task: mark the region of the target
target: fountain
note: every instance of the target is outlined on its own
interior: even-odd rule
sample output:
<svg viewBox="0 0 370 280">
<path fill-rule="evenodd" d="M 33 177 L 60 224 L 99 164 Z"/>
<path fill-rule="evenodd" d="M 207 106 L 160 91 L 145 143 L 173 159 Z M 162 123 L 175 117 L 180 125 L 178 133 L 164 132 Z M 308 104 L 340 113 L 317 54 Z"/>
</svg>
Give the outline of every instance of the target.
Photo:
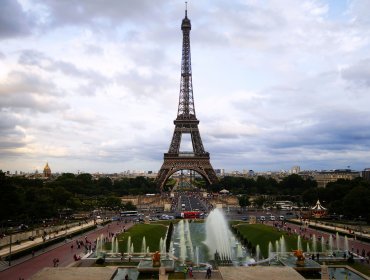
<svg viewBox="0 0 370 280">
<path fill-rule="evenodd" d="M 172 240 L 170 243 L 169 251 L 168 254 L 169 258 L 173 258 L 174 246 L 173 248 L 174 245 Z"/>
<path fill-rule="evenodd" d="M 242 258 L 243 256 L 242 248 L 241 244 L 237 244 L 237 248 L 236 246 L 237 250 L 236 255 L 238 259 Z"/>
<path fill-rule="evenodd" d="M 102 234 L 101 233 L 100 237 L 97 238 L 96 245 L 95 253 L 96 257 L 99 257 L 103 252 L 104 235 Z"/>
<path fill-rule="evenodd" d="M 227 222 L 221 210 L 216 208 L 209 215 L 206 221 L 205 227 L 206 233 L 206 238 L 205 243 L 208 247 L 209 251 L 209 256 L 212 258 L 215 254 L 217 252 L 222 260 L 231 260 L 233 256 L 231 250 L 235 245 L 231 243 L 231 238 L 232 234 L 230 230 Z"/>
<path fill-rule="evenodd" d="M 271 259 L 273 256 L 273 251 L 272 244 L 270 241 L 268 244 L 268 259 Z"/>
<path fill-rule="evenodd" d="M 164 242 L 162 237 L 161 236 L 159 243 L 159 252 L 162 253 L 163 246 Z"/>
<path fill-rule="evenodd" d="M 329 254 L 332 254 L 333 252 L 333 238 L 331 234 L 329 237 L 329 247 L 328 251 L 329 249 Z"/>
<path fill-rule="evenodd" d="M 297 249 L 300 251 L 302 251 L 302 244 L 301 237 L 302 236 L 298 235 L 297 242 Z"/>
<path fill-rule="evenodd" d="M 180 247 L 180 258 L 184 264 L 187 256 L 185 240 L 184 222 L 182 219 L 178 224 L 178 230 L 180 238 L 180 243 L 179 241 Z"/>
<path fill-rule="evenodd" d="M 275 251 L 276 253 L 280 252 L 279 244 L 279 240 L 276 240 L 275 243 Z"/>
<path fill-rule="evenodd" d="M 260 247 L 258 244 L 256 247 L 256 261 L 258 262 L 260 259 Z"/>
<path fill-rule="evenodd" d="M 131 236 L 128 236 L 127 247 L 127 253 L 128 255 L 132 253 L 131 250 Z"/>
<path fill-rule="evenodd" d="M 284 235 L 282 235 L 280 239 L 280 251 L 282 255 L 286 253 L 287 252 L 285 240 Z"/>
<path fill-rule="evenodd" d="M 194 254 L 192 241 L 191 234 L 189 226 L 189 222 L 186 218 L 184 225 L 184 227 L 186 235 L 185 234 L 186 238 L 186 241 L 187 245 L 190 250 L 189 255 L 190 253 L 190 258 L 193 259 L 194 259 Z"/>
<path fill-rule="evenodd" d="M 349 251 L 349 245 L 347 236 L 345 236 L 344 239 L 344 250 L 346 253 L 347 255 Z"/>
<path fill-rule="evenodd" d="M 237 240 L 229 228 L 229 225 L 222 212 L 220 209 L 214 209 L 209 215 L 205 223 L 188 222 L 188 220 L 181 220 L 175 225 L 172 239 L 173 243 L 173 255 L 181 264 L 194 265 L 198 262 L 200 266 L 204 266 L 211 260 L 216 260 L 219 265 L 247 265 L 254 262 L 248 255 L 242 243 Z"/>
<path fill-rule="evenodd" d="M 147 250 L 146 241 L 145 236 L 143 236 L 142 241 L 142 243 L 141 252 L 145 254 Z"/>
<path fill-rule="evenodd" d="M 311 251 L 309 244 L 310 243 L 307 243 L 307 247 L 306 252 L 308 253 L 312 252 Z"/>
<path fill-rule="evenodd" d="M 195 250 L 196 254 L 196 266 L 199 267 L 199 248 L 197 245 Z"/>
<path fill-rule="evenodd" d="M 115 236 L 113 236 L 111 242 L 111 253 L 113 254 L 117 254 L 119 250 L 118 242 L 118 238 Z"/>
<path fill-rule="evenodd" d="M 318 252 L 317 247 L 317 241 L 316 236 L 317 235 L 313 234 L 312 239 L 312 243 L 313 251 L 314 253 Z"/>
<path fill-rule="evenodd" d="M 339 234 L 337 231 L 336 236 L 336 250 L 339 251 L 340 249 L 340 241 Z"/>
<path fill-rule="evenodd" d="M 321 238 L 321 252 L 324 253 L 326 252 L 325 240 L 323 236 Z"/>
</svg>

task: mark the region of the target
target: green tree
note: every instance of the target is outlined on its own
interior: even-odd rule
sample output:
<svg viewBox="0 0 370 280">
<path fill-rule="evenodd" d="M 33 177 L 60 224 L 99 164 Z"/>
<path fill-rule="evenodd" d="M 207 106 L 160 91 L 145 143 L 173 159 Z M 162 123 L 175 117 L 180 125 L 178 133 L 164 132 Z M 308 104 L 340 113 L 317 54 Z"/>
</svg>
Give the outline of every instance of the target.
<svg viewBox="0 0 370 280">
<path fill-rule="evenodd" d="M 240 196 L 238 197 L 239 205 L 243 210 L 244 211 L 246 207 L 250 205 L 249 197 L 245 195 Z"/>
<path fill-rule="evenodd" d="M 343 207 L 347 215 L 354 218 L 361 216 L 366 219 L 369 220 L 370 210 L 370 191 L 369 189 L 362 186 L 358 186 L 351 190 L 344 198 L 343 203 Z"/>
<path fill-rule="evenodd" d="M 261 209 L 263 205 L 266 201 L 266 199 L 262 196 L 258 196 L 254 201 L 254 202 L 258 209 Z"/>
<path fill-rule="evenodd" d="M 134 205 L 133 205 L 131 201 L 127 201 L 129 202 L 125 203 L 123 207 L 124 209 L 129 211 L 130 210 L 135 210 L 138 208 Z"/>
</svg>

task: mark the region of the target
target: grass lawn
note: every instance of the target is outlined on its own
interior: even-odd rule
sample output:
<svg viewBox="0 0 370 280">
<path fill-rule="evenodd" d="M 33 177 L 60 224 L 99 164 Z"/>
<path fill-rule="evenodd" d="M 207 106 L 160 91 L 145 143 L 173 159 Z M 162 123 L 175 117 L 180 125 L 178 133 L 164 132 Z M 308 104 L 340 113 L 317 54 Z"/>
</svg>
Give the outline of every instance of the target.
<svg viewBox="0 0 370 280">
<path fill-rule="evenodd" d="M 136 224 L 124 233 L 118 235 L 119 245 L 119 252 L 127 252 L 127 245 L 128 237 L 131 236 L 131 241 L 134 247 L 134 252 L 140 252 L 141 250 L 143 237 L 145 236 L 146 242 L 146 246 L 149 246 L 150 252 L 154 252 L 159 250 L 159 245 L 161 236 L 164 240 L 167 230 L 167 226 L 162 224 Z M 110 250 L 110 245 L 108 242 L 106 249 Z"/>
<path fill-rule="evenodd" d="M 174 219 L 172 220 L 159 220 L 150 222 L 150 224 L 160 224 L 168 226 L 171 222 L 175 225 L 177 223 L 181 220 L 177 219 Z"/>
<path fill-rule="evenodd" d="M 245 238 L 253 244 L 253 246 L 260 245 L 261 254 L 266 258 L 268 255 L 268 244 L 270 241 L 275 249 L 275 241 L 280 239 L 283 234 L 284 235 L 287 251 L 291 251 L 297 249 L 297 235 L 293 235 L 289 236 L 285 233 L 277 231 L 275 228 L 261 224 L 239 224 L 235 226 Z M 305 252 L 307 242 L 302 240 L 302 247 Z"/>
</svg>

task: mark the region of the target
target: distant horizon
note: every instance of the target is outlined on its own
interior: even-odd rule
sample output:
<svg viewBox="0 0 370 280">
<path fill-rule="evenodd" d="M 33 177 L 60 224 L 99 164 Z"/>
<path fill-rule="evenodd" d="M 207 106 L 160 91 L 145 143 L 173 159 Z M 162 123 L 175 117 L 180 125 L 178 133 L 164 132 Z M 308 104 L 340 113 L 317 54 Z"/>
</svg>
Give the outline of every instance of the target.
<svg viewBox="0 0 370 280">
<path fill-rule="evenodd" d="M 126 173 L 130 170 L 130 174 L 143 174 L 141 173 L 147 174 L 147 172 L 151 172 L 155 174 L 160 170 L 151 170 L 133 169 L 129 169 L 121 171 L 105 171 L 107 172 L 99 171 L 86 171 L 82 170 L 72 171 L 53 171 L 53 167 L 49 164 L 52 174 L 62 174 L 66 173 L 77 174 L 122 174 Z M 290 172 L 292 168 L 290 169 L 268 170 L 257 170 L 251 169 L 233 170 L 229 170 L 222 168 L 214 168 L 224 170 L 225 173 L 239 172 L 239 173 L 243 174 L 243 170 L 247 172 L 251 170 L 256 173 L 266 173 L 271 172 L 275 173 L 282 172 Z M 300 169 L 300 172 L 316 172 L 331 171 L 342 170 L 340 171 L 349 170 L 352 172 L 360 172 L 370 168 L 370 167 L 365 167 L 365 168 L 358 170 L 359 169 L 345 168 L 319 169 Z M 0 168 L 1 172 L 10 172 L 10 174 L 14 174 L 17 171 L 19 176 L 19 172 L 23 172 L 25 174 L 35 174 L 36 170 L 27 171 L 21 170 L 6 170 Z M 43 168 L 37 169 L 38 173 L 42 173 L 44 168 L 45 167 L 41 167 Z"/>
<path fill-rule="evenodd" d="M 44 0 L 3 0 L 0 13 L 0 170 L 42 170 L 47 161 L 58 172 L 76 172 L 80 170 L 118 173 L 130 169 L 159 171 L 172 138 L 178 106 L 181 69 L 182 41 L 181 22 L 185 15 L 184 3 L 166 0 L 160 1 L 81 1 L 77 7 L 71 8 L 70 1 Z M 215 169 L 236 170 L 287 170 L 299 165 L 302 170 L 363 169 L 370 167 L 370 94 L 370 40 L 369 1 L 340 0 L 274 1 L 244 1 L 207 0 L 188 2 L 187 16 L 191 21 L 190 37 L 195 111 L 203 144 Z M 191 147 L 191 139 L 184 137 L 180 149 L 187 152 Z"/>
</svg>

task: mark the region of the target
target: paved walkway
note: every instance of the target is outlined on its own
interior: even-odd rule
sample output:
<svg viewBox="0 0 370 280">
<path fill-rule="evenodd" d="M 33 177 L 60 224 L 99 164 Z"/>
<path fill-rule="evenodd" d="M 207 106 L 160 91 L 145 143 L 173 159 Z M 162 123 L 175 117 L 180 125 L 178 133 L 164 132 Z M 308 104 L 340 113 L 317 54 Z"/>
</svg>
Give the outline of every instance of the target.
<svg viewBox="0 0 370 280">
<path fill-rule="evenodd" d="M 347 235 L 349 237 L 354 237 L 352 238 L 359 237 L 365 237 L 370 240 L 370 233 L 367 233 L 356 230 L 351 229 L 351 233 L 348 229 L 343 228 L 343 226 L 334 226 L 316 222 L 314 221 L 310 221 L 308 225 L 313 226 L 321 228 L 323 230 L 329 230 Z M 294 219 L 292 220 L 298 223 L 302 223 L 302 221 L 298 219 Z M 364 227 L 367 228 L 367 226 Z"/>
<path fill-rule="evenodd" d="M 133 225 L 130 223 L 126 224 L 123 222 L 113 222 L 103 227 L 99 226 L 96 230 L 76 236 L 75 237 L 64 242 L 59 243 L 45 249 L 45 251 L 38 251 L 33 258 L 31 254 L 14 261 L 12 261 L 12 266 L 10 267 L 6 265 L 0 273 L 0 280 L 17 280 L 20 278 L 28 279 L 33 275 L 45 267 L 53 267 L 53 259 L 58 258 L 60 267 L 65 267 L 74 263 L 74 254 L 79 255 L 83 255 L 85 250 L 83 246 L 78 249 L 75 242 L 78 240 L 84 241 L 86 236 L 89 241 L 93 242 L 102 234 L 107 237 L 109 233 L 114 233 L 122 231 L 123 227 L 129 228 Z M 71 245 L 74 245 L 72 249 Z"/>
<path fill-rule="evenodd" d="M 58 234 L 54 233 L 51 235 L 47 236 L 46 241 L 47 241 L 62 237 L 66 237 L 74 233 L 93 226 L 94 225 L 94 221 L 89 221 L 91 222 L 81 224 L 80 226 L 75 226 L 63 231 L 58 232 Z M 11 249 L 12 254 L 13 254 L 20 251 L 31 248 L 44 243 L 42 238 L 41 236 L 36 238 L 33 241 L 31 240 L 24 241 L 19 244 L 12 244 Z M 9 246 L 6 246 L 0 250 L 0 258 L 3 259 L 7 256 L 9 255 Z"/>
<path fill-rule="evenodd" d="M 329 240 L 331 234 L 333 238 L 334 247 L 336 247 L 335 235 L 324 230 L 330 229 L 331 231 L 336 229 L 327 226 L 322 228 L 321 230 L 290 223 L 287 220 L 287 227 L 290 227 L 293 233 L 299 234 L 304 238 L 308 239 L 311 235 L 315 234 L 317 238 L 321 235 L 325 241 Z M 370 243 L 361 240 L 357 240 L 349 235 L 348 240 L 349 250 L 357 256 L 359 256 L 362 254 L 362 250 L 365 250 L 365 256 L 370 250 Z M 345 239 L 343 236 L 339 236 L 339 244 L 340 248 L 344 248 Z M 272 226 L 275 222 L 268 222 L 265 224 Z M 321 242 L 317 239 L 318 244 Z M 307 248 L 303 248 L 304 250 Z"/>
</svg>

